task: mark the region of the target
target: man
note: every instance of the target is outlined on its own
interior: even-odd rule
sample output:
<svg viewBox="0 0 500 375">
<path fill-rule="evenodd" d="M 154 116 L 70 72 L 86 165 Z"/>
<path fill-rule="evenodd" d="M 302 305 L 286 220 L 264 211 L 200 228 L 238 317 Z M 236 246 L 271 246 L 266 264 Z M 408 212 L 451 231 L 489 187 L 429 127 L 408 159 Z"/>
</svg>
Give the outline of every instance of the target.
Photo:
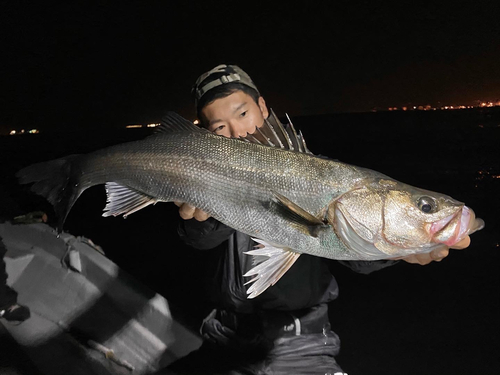
<svg viewBox="0 0 500 375">
<path fill-rule="evenodd" d="M 338 285 L 328 269 L 326 259 L 303 254 L 278 283 L 254 299 L 247 299 L 244 275 L 252 266 L 251 257 L 243 253 L 252 249 L 255 244 L 248 235 L 238 232 L 211 218 L 203 211 L 187 204 L 178 203 L 180 216 L 187 221 L 181 223 L 179 231 L 181 237 L 187 244 L 199 249 L 211 251 L 213 264 L 206 264 L 207 271 L 213 271 L 205 287 L 215 306 L 213 313 L 205 319 L 201 331 L 205 340 L 201 348 L 170 367 L 177 374 L 344 374 L 335 360 L 340 348 L 339 338 L 330 328 L 328 317 L 328 303 L 338 296 Z M 261 127 L 270 114 L 265 101 L 249 76 L 236 65 L 219 65 L 199 77 L 193 89 L 198 117 L 205 128 L 221 136 L 238 138 L 254 133 L 257 127 Z M 373 262 L 341 262 L 357 272 L 368 273 L 392 265 L 394 260 Z M 413 263 L 426 264 L 434 260 L 439 261 L 448 255 L 448 249 L 441 249 L 429 254 L 414 255 L 403 260 Z"/>
</svg>

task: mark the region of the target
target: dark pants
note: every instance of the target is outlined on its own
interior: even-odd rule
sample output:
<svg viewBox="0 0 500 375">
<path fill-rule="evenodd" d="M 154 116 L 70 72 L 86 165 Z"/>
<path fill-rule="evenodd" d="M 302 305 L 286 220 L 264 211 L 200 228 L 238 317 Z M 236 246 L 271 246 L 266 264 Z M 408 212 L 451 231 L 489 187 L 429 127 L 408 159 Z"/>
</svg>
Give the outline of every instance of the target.
<svg viewBox="0 0 500 375">
<path fill-rule="evenodd" d="M 0 237 L 0 310 L 2 310 L 9 307 L 17 302 L 17 293 L 7 285 L 7 280 L 6 265 L 4 259 L 7 250 L 6 249 Z"/>
<path fill-rule="evenodd" d="M 201 374 L 208 375 L 212 374 L 227 375 L 260 375 L 269 374 L 278 375 L 301 374 L 328 374 L 343 373 L 335 358 L 340 349 L 340 341 L 338 337 L 330 328 L 329 322 L 323 325 L 321 329 L 316 329 L 315 325 L 319 319 L 315 319 L 308 324 L 306 319 L 312 315 L 308 316 L 304 317 L 304 329 L 299 334 L 293 329 L 288 329 L 292 325 L 285 325 L 287 331 L 272 330 L 272 341 L 262 340 L 254 340 L 247 345 L 240 337 L 227 336 L 227 340 L 217 340 L 217 334 L 210 334 L 211 340 L 206 340 L 200 348 L 174 363 L 158 374 L 187 374 L 192 375 Z M 227 330 L 215 318 L 209 321 L 211 329 L 223 334 Z M 312 317 L 318 318 L 318 311 L 313 311 Z M 269 324 L 266 324 L 265 334 L 269 337 L 268 332 Z M 321 314 L 326 313 L 326 306 L 324 306 Z M 308 331 L 307 326 L 314 328 Z"/>
<path fill-rule="evenodd" d="M 312 334 L 287 337 L 276 340 L 275 347 L 269 352 L 265 358 L 259 358 L 251 353 L 236 352 L 229 347 L 221 347 L 206 341 L 201 348 L 174 363 L 158 374 L 209 375 L 213 374 L 228 375 L 258 375 L 269 374 L 278 375 L 301 374 L 333 374 L 343 372 L 334 357 L 339 352 L 340 344 L 337 335 L 330 331 L 326 334 Z"/>
</svg>

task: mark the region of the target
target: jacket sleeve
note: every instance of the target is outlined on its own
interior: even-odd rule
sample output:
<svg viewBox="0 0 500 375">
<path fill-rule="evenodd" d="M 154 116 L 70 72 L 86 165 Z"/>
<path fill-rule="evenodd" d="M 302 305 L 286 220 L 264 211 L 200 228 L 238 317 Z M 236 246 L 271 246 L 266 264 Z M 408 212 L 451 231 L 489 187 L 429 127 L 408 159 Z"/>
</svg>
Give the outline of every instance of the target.
<svg viewBox="0 0 500 375">
<path fill-rule="evenodd" d="M 200 250 L 208 250 L 216 247 L 229 238 L 235 231 L 234 229 L 227 226 L 212 218 L 210 218 L 205 221 L 200 222 L 194 219 L 188 220 L 180 220 L 178 228 L 178 233 L 182 241 L 190 246 Z"/>
<path fill-rule="evenodd" d="M 392 260 L 380 260 L 376 261 L 338 261 L 343 265 L 349 268 L 355 272 L 363 274 L 368 274 L 372 272 L 380 270 L 398 263 L 398 261 Z"/>
</svg>

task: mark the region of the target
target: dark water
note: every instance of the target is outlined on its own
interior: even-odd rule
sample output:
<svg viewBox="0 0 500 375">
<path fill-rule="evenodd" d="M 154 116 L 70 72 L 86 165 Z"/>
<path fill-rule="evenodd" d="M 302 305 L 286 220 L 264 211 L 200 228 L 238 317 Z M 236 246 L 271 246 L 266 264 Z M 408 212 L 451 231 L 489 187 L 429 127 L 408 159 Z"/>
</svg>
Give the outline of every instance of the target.
<svg viewBox="0 0 500 375">
<path fill-rule="evenodd" d="M 494 109 L 429 112 L 386 112 L 359 114 L 344 114 L 293 119 L 296 126 L 302 130 L 311 150 L 345 162 L 374 169 L 406 183 L 447 194 L 466 203 L 486 222 L 486 228 L 472 236 L 472 245 L 464 251 L 454 251 L 443 262 L 421 267 L 402 263 L 370 275 L 358 275 L 332 261 L 332 270 L 340 286 L 340 298 L 331 305 L 332 327 L 342 338 L 342 349 L 339 362 L 349 374 L 500 374 L 499 348 L 500 290 L 499 256 L 500 248 L 500 224 L 497 218 L 500 207 L 500 109 Z M 76 235 L 84 235 L 103 247 L 109 257 L 130 273 L 180 306 L 187 323 L 196 324 L 208 308 L 199 292 L 204 255 L 187 250 L 179 244 L 176 235 L 176 208 L 171 204 L 156 205 L 130 216 L 127 220 L 99 216 L 106 201 L 103 187 L 94 187 L 84 193 L 68 217 L 65 229 Z M 0 138 L 2 214 L 6 216 L 41 208 L 51 214 L 50 205 L 16 185 L 13 173 L 25 165 L 74 153 L 86 152 L 112 144 L 140 138 L 147 134 L 148 130 L 124 130 L 104 133 L 45 134 Z"/>
</svg>

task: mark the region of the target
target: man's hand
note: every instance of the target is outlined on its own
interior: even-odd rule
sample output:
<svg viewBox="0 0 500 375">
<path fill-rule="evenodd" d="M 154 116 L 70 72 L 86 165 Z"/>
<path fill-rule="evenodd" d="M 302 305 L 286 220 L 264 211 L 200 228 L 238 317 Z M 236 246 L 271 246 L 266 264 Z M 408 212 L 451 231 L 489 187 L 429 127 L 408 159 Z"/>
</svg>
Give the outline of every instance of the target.
<svg viewBox="0 0 500 375">
<path fill-rule="evenodd" d="M 430 252 L 429 253 L 415 254 L 405 257 L 399 259 L 403 260 L 409 263 L 424 265 L 426 265 L 434 261 L 439 262 L 449 255 L 449 248 L 445 247 L 441 247 Z M 463 249 L 469 246 L 471 241 L 469 236 L 468 236 L 450 248 L 455 249 Z"/>
<path fill-rule="evenodd" d="M 181 202 L 174 202 L 179 208 L 179 215 L 180 215 L 182 219 L 187 220 L 194 218 L 198 221 L 203 221 L 207 220 L 210 216 L 208 213 L 189 204 Z"/>
</svg>

